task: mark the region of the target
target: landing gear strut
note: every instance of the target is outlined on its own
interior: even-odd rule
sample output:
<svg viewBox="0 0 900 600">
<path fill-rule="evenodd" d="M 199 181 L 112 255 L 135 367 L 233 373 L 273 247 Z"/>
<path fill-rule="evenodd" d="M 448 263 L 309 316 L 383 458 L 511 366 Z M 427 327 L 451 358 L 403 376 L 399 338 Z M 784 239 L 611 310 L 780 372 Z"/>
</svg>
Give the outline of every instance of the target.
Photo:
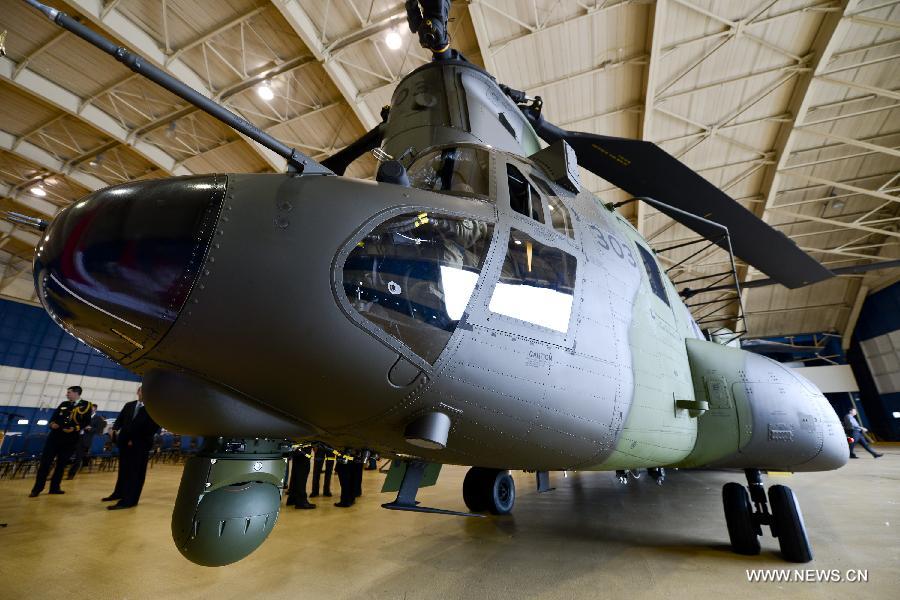
<svg viewBox="0 0 900 600">
<path fill-rule="evenodd" d="M 791 489 L 787 486 L 775 485 L 770 487 L 767 498 L 763 484 L 761 471 L 757 469 L 745 469 L 748 484 L 746 488 L 738 483 L 730 482 L 723 487 L 723 502 L 728 530 L 732 548 L 738 554 L 755 555 L 760 553 L 759 537 L 762 533 L 763 526 L 769 526 L 773 536 L 778 539 L 782 555 L 788 561 L 802 563 L 810 562 L 813 556 L 798 503 Z"/>
<path fill-rule="evenodd" d="M 496 515 L 503 515 L 511 513 L 515 500 L 515 486 L 513 478 L 507 470 L 490 469 L 478 467 L 472 467 L 466 474 L 463 485 L 463 495 L 466 506 L 473 512 L 481 512 L 488 511 Z"/>
</svg>

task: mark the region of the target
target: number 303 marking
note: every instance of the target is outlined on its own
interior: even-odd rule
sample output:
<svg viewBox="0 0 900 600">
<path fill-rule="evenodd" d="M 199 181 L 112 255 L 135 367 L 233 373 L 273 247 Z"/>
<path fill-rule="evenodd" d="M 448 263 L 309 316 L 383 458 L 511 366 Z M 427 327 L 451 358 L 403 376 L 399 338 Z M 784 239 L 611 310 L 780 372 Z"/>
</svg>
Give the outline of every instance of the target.
<svg viewBox="0 0 900 600">
<path fill-rule="evenodd" d="M 636 267 L 636 262 L 632 252 L 629 246 L 621 242 L 614 236 L 610 234 L 605 234 L 598 228 L 593 226 L 590 228 L 594 231 L 598 243 L 606 250 L 612 250 L 619 258 L 627 261 L 632 267 Z"/>
</svg>

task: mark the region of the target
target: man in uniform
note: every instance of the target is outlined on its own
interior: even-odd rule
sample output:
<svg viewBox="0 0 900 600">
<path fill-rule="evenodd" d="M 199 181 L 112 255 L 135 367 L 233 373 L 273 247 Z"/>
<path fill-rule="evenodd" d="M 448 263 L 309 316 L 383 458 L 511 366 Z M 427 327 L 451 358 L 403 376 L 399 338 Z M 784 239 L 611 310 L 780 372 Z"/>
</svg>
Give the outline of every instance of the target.
<svg viewBox="0 0 900 600">
<path fill-rule="evenodd" d="M 91 404 L 81 399 L 82 388 L 78 386 L 67 387 L 66 400 L 59 405 L 49 420 L 50 431 L 47 437 L 40 461 L 35 483 L 29 497 L 36 497 L 43 491 L 52 462 L 57 460 L 50 484 L 49 494 L 65 494 L 60 486 L 66 465 L 74 452 L 82 430 L 89 425 L 91 416 Z"/>
<path fill-rule="evenodd" d="M 97 412 L 98 404 L 91 404 L 92 417 L 89 425 L 84 428 L 76 448 L 75 455 L 75 460 L 69 470 L 67 479 L 72 480 L 80 469 L 83 463 L 90 461 L 90 453 L 94 437 L 98 434 L 102 436 L 106 426 L 106 420 Z"/>
<path fill-rule="evenodd" d="M 334 451 L 322 444 L 318 444 L 315 449 L 312 485 L 310 497 L 317 497 L 319 494 L 321 477 L 324 469 L 324 481 L 322 486 L 323 496 L 328 497 L 332 496 L 330 489 L 334 464 Z"/>
<path fill-rule="evenodd" d="M 119 467 L 117 479 L 113 494 L 101 500 L 106 501 L 118 500 L 115 505 L 107 506 L 108 510 L 126 509 L 136 506 L 140 498 L 146 475 L 147 465 L 155 434 L 159 431 L 160 427 L 147 412 L 142 401 L 142 387 L 136 390 L 137 399 L 126 403 L 120 412 L 112 428 L 112 436 L 119 449 Z"/>
<path fill-rule="evenodd" d="M 312 456 L 312 446 L 307 444 L 297 446 L 290 452 L 291 460 L 291 468 L 287 499 L 287 505 L 292 505 L 297 509 L 314 509 L 317 505 L 309 503 L 307 495 L 306 487 L 310 471 L 310 460 Z"/>
<path fill-rule="evenodd" d="M 335 467 L 341 489 L 339 502 L 335 503 L 334 506 L 344 508 L 351 507 L 355 502 L 356 497 L 352 463 L 353 458 L 351 454 L 353 450 L 345 449 L 345 451 L 337 456 Z"/>
<path fill-rule="evenodd" d="M 859 457 L 854 453 L 855 444 L 859 443 L 876 459 L 884 455 L 875 451 L 868 443 L 864 435 L 868 430 L 861 425 L 857 418 L 857 412 L 855 408 L 851 408 L 847 415 L 843 418 L 845 431 L 850 439 L 849 446 L 850 458 L 855 459 Z"/>
</svg>

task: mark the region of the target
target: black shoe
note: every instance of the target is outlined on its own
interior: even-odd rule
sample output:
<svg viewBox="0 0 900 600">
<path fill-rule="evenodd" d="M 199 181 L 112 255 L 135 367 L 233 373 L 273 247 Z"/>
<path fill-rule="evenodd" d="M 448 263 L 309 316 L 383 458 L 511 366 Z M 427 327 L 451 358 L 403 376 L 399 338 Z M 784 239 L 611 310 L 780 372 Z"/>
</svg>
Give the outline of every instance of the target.
<svg viewBox="0 0 900 600">
<path fill-rule="evenodd" d="M 332 497 L 332 494 L 329 492 L 324 492 L 323 495 L 325 497 Z"/>
<path fill-rule="evenodd" d="M 111 495 L 101 499 L 102 502 L 115 501 L 122 499 L 119 496 Z"/>
<path fill-rule="evenodd" d="M 106 507 L 108 511 L 109 510 L 116 510 L 132 508 L 136 505 L 131 505 L 119 503 Z"/>
<path fill-rule="evenodd" d="M 315 492 L 314 492 L 309 495 L 310 498 L 314 498 L 319 496 L 319 494 Z"/>
<path fill-rule="evenodd" d="M 61 490 L 62 489 L 54 490 L 51 489 L 48 493 L 48 494 L 55 495 L 60 495 L 65 494 L 65 491 Z"/>
<path fill-rule="evenodd" d="M 855 459 L 860 458 L 857 455 L 853 454 L 851 454 L 850 457 L 851 459 Z"/>
<path fill-rule="evenodd" d="M 335 507 L 339 507 L 344 508 L 353 506 L 353 503 L 338 502 L 334 504 Z"/>
<path fill-rule="evenodd" d="M 39 496 L 41 492 L 37 491 L 31 491 L 29 495 L 30 498 L 34 498 Z"/>
<path fill-rule="evenodd" d="M 75 476 L 76 475 L 69 475 L 65 478 L 68 480 L 73 480 Z"/>
<path fill-rule="evenodd" d="M 877 458 L 876 459 L 883 456 L 883 453 L 875 453 L 874 455 L 873 453 L 873 458 Z"/>
<path fill-rule="evenodd" d="M 294 505 L 295 509 L 315 509 L 317 505 L 307 502 L 300 504 L 296 504 Z"/>
</svg>

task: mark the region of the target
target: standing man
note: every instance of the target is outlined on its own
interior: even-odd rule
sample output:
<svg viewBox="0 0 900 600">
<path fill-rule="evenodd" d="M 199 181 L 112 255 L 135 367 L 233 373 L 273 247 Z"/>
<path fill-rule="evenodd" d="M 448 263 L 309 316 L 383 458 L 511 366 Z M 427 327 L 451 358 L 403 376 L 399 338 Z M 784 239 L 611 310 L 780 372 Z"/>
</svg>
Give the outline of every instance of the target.
<svg viewBox="0 0 900 600">
<path fill-rule="evenodd" d="M 35 481 L 30 497 L 36 497 L 43 491 L 52 462 L 57 460 L 50 484 L 49 494 L 65 494 L 60 486 L 66 465 L 76 448 L 82 429 L 90 424 L 90 403 L 81 399 L 82 388 L 78 386 L 67 387 L 66 400 L 59 405 L 51 417 L 49 424 L 50 430 L 45 443 Z"/>
<path fill-rule="evenodd" d="M 75 460 L 69 470 L 67 479 L 72 480 L 80 469 L 83 463 L 90 461 L 90 453 L 94 437 L 98 434 L 102 436 L 106 426 L 106 420 L 97 412 L 98 404 L 91 404 L 91 416 L 90 424 L 83 429 L 81 436 L 76 448 L 75 455 Z M 87 455 L 87 461 L 84 460 Z"/>
<path fill-rule="evenodd" d="M 320 484 L 321 477 L 324 469 L 324 480 L 322 488 L 324 497 L 331 497 L 331 483 L 334 464 L 334 451 L 323 444 L 319 443 L 315 449 L 313 472 L 312 487 L 310 497 L 315 497 L 319 496 Z"/>
<path fill-rule="evenodd" d="M 864 433 L 868 431 L 866 428 L 862 427 L 857 418 L 857 410 L 852 407 L 843 420 L 845 430 L 851 441 L 849 442 L 850 458 L 854 459 L 859 457 L 854 452 L 854 447 L 856 443 L 860 443 L 874 458 L 878 458 L 884 455 L 872 449 L 865 437 Z"/>
<path fill-rule="evenodd" d="M 355 502 L 356 497 L 355 492 L 355 487 L 352 482 L 353 481 L 351 461 L 352 462 L 351 450 L 347 449 L 338 456 L 335 465 L 335 471 L 337 475 L 341 489 L 340 500 L 334 506 L 342 508 L 351 507 Z"/>
<path fill-rule="evenodd" d="M 125 404 L 112 427 L 112 436 L 119 449 L 119 467 L 117 480 L 113 493 L 102 500 L 107 501 L 117 500 L 117 504 L 107 507 L 108 511 L 136 507 L 141 494 L 145 479 L 149 454 L 152 448 L 154 436 L 161 428 L 147 412 L 142 399 L 142 386 L 136 391 L 137 399 Z"/>
<path fill-rule="evenodd" d="M 290 454 L 291 458 L 291 468 L 287 499 L 287 505 L 292 505 L 297 509 L 314 509 L 317 505 L 309 503 L 307 495 L 306 487 L 310 471 L 310 461 L 312 454 L 312 446 L 307 444 L 295 447 Z"/>
</svg>

